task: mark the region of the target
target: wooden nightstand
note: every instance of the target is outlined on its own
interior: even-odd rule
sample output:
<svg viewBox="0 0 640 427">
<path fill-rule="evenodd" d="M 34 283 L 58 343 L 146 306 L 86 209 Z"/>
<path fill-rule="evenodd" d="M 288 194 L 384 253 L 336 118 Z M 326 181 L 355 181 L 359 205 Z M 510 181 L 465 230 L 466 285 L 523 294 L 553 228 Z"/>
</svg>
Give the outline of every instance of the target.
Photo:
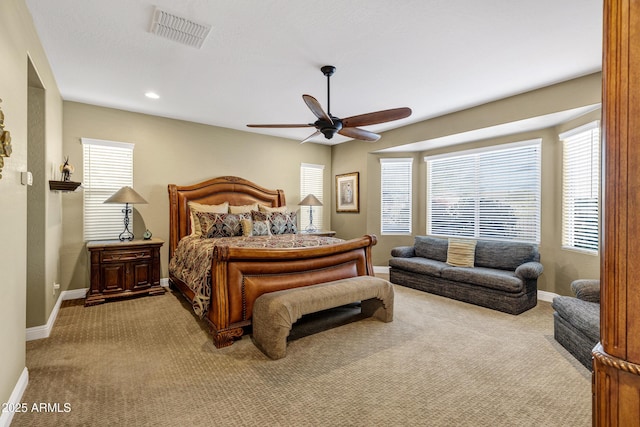
<svg viewBox="0 0 640 427">
<path fill-rule="evenodd" d="M 160 286 L 160 249 L 164 243 L 162 239 L 153 238 L 148 240 L 118 241 L 112 240 L 87 242 L 87 248 L 90 254 L 90 288 L 86 295 L 85 306 L 99 304 L 111 299 L 145 295 L 153 295 L 164 294 L 165 289 Z"/>
</svg>

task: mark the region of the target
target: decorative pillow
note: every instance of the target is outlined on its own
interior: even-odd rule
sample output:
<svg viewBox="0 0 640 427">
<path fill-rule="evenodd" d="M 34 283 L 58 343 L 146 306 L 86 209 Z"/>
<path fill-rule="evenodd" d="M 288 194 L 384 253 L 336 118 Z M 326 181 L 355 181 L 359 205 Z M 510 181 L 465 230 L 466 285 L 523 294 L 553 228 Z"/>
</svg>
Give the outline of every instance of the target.
<svg viewBox="0 0 640 427">
<path fill-rule="evenodd" d="M 253 221 L 252 224 L 252 234 L 250 235 L 257 236 L 266 236 L 271 234 L 270 231 L 270 223 L 267 221 Z"/>
<path fill-rule="evenodd" d="M 246 214 L 222 214 L 203 212 L 196 212 L 196 215 L 199 220 L 202 232 L 202 237 L 210 238 L 227 237 L 240 236 L 242 233 L 241 221 L 243 218 L 247 218 Z"/>
<path fill-rule="evenodd" d="M 448 238 L 447 264 L 458 267 L 474 267 L 474 262 L 476 242 L 475 240 L 460 239 Z"/>
<path fill-rule="evenodd" d="M 287 212 L 287 206 L 273 207 L 263 205 L 259 204 L 258 207 L 260 212 Z"/>
<path fill-rule="evenodd" d="M 245 213 L 249 213 L 252 211 L 257 211 L 258 209 L 258 204 L 256 203 L 254 204 L 249 205 L 233 206 L 234 205 L 229 206 L 229 212 L 232 213 L 236 214 Z"/>
<path fill-rule="evenodd" d="M 197 212 L 224 213 L 229 213 L 229 205 L 227 201 L 222 204 L 216 205 L 206 205 L 194 202 L 188 202 L 188 206 L 190 210 L 191 235 L 199 236 L 202 234 L 200 226 L 200 221 L 195 217 L 194 213 Z"/>
<path fill-rule="evenodd" d="M 265 236 L 270 235 L 270 231 L 269 222 L 265 220 L 263 221 L 253 221 L 252 219 L 244 218 L 242 220 L 241 218 L 242 235 L 246 237 L 249 236 Z"/>
<path fill-rule="evenodd" d="M 295 234 L 298 232 L 297 225 L 297 212 L 264 212 L 252 211 L 252 217 L 253 221 L 268 221 L 271 234 L 275 235 L 282 234 Z"/>
<path fill-rule="evenodd" d="M 241 221 L 242 235 L 246 237 L 252 235 L 253 222 L 252 219 L 246 218 L 242 218 Z"/>
</svg>

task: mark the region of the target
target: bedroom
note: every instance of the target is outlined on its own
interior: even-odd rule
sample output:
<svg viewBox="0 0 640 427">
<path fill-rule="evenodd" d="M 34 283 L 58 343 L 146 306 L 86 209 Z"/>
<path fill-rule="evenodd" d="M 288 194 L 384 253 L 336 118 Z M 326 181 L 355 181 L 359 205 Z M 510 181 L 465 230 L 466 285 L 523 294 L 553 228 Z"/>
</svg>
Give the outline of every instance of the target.
<svg viewBox="0 0 640 427">
<path fill-rule="evenodd" d="M 3 4 L 11 16 L 18 16 L 21 20 L 11 20 L 4 26 L 8 40 L 16 41 L 17 45 L 3 46 L 3 58 L 8 60 L 9 81 L 24 81 L 24 52 L 28 50 L 47 90 L 47 142 L 45 161 L 47 165 L 57 165 L 66 154 L 78 164 L 82 154 L 77 139 L 91 132 L 93 137 L 136 142 L 136 187 L 151 204 L 137 207 L 136 228 L 143 224 L 163 239 L 167 208 L 166 183 L 189 183 L 213 176 L 232 174 L 254 180 L 268 187 L 283 188 L 289 196 L 299 192 L 296 181 L 301 162 L 325 164 L 325 197 L 330 200 L 334 175 L 355 171 L 362 173 L 362 209 L 359 215 L 336 214 L 333 207 L 324 210 L 325 221 L 347 238 L 377 229 L 379 221 L 376 214 L 375 186 L 379 184 L 373 171 L 377 155 L 369 154 L 370 146 L 357 143 L 339 145 L 332 148 L 315 144 L 307 144 L 301 148 L 290 140 L 274 137 L 256 137 L 246 133 L 71 102 L 62 102 L 35 32 L 21 29 L 22 20 L 29 22 L 28 13 L 20 1 Z M 81 288 L 86 272 L 86 259 L 75 226 L 80 219 L 81 194 L 48 195 L 42 208 L 49 219 L 43 225 L 43 269 L 47 284 L 54 281 L 64 284 L 62 290 Z M 415 133 L 435 137 L 451 127 L 452 121 L 463 122 L 467 128 L 454 129 L 459 132 L 487 124 L 484 120 L 488 114 L 504 115 L 513 110 L 510 101 L 506 100 L 386 133 L 378 148 L 382 148 L 410 140 Z M 15 142 L 14 155 L 7 161 L 2 184 L 8 189 L 6 197 L 15 196 L 17 202 L 3 199 L 3 209 L 9 216 L 5 224 L 16 224 L 15 229 L 7 232 L 11 248 L 3 248 L 3 260 L 7 260 L 16 253 L 25 253 L 28 249 L 22 238 L 27 225 L 23 217 L 27 209 L 22 188 L 10 172 L 27 169 L 27 152 Z M 572 108 L 600 102 L 600 75 L 594 74 L 556 86 L 559 95 L 543 90 L 529 95 L 536 99 L 543 98 L 541 110 L 547 112 L 551 102 L 568 102 L 561 108 Z M 2 361 L 14 373 L 2 379 L 2 390 L 8 394 L 14 387 L 24 355 L 20 348 L 25 334 L 19 330 L 2 331 L 2 342 L 17 350 Z M 566 259 L 554 274 L 548 274 L 544 290 L 565 294 L 567 279 L 583 274 L 575 266 L 583 262 Z M 55 301 L 43 287 L 41 300 L 25 309 L 30 326 L 46 324 Z M 18 116 L 5 98 L 3 110 L 21 122 L 11 130 L 15 141 L 25 140 L 27 118 Z M 24 283 L 25 259 L 15 265 L 2 261 L 9 282 Z M 25 317 L 25 310 L 13 307 L 27 304 L 2 305 L 8 322 Z M 3 91 L 19 101 L 19 110 L 26 110 L 27 101 L 19 88 L 3 86 Z M 376 247 L 376 265 L 383 265 L 388 249 L 396 244 L 395 238 Z M 524 94 L 515 98 L 525 108 L 536 110 L 535 103 Z M 23 285 L 11 290 L 10 301 L 23 301 Z M 414 230 L 425 229 L 419 213 Z M 590 262 L 592 276 L 598 273 L 597 262 Z M 550 247 L 546 257 L 555 260 L 555 250 Z M 282 166 L 282 151 L 286 152 L 286 164 Z M 555 234 L 550 222 L 546 233 Z M 45 167 L 40 173 L 48 175 L 50 167 Z M 211 140 L 219 141 L 211 152 Z M 505 137 L 493 142 L 508 142 Z M 421 193 L 418 189 L 416 200 L 420 200 Z"/>
</svg>

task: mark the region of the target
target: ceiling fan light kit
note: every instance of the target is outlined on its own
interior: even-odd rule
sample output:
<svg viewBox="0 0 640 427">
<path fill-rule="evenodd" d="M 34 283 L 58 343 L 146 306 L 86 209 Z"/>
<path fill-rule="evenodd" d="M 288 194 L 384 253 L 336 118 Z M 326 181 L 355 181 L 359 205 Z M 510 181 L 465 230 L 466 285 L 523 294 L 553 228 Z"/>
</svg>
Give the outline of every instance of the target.
<svg viewBox="0 0 640 427">
<path fill-rule="evenodd" d="M 336 133 L 349 138 L 367 141 L 374 142 L 380 139 L 380 135 L 358 127 L 363 126 L 378 124 L 405 118 L 410 116 L 412 112 L 410 108 L 405 107 L 373 112 L 341 119 L 331 114 L 330 103 L 330 77 L 336 72 L 336 67 L 329 65 L 321 67 L 322 72 L 327 78 L 327 111 L 325 112 L 320 103 L 312 96 L 306 94 L 302 96 L 305 103 L 317 119 L 314 123 L 302 124 L 248 124 L 247 127 L 266 128 L 282 128 L 315 127 L 316 131 L 300 143 L 304 143 L 317 136 L 323 134 L 326 139 L 332 139 Z"/>
</svg>

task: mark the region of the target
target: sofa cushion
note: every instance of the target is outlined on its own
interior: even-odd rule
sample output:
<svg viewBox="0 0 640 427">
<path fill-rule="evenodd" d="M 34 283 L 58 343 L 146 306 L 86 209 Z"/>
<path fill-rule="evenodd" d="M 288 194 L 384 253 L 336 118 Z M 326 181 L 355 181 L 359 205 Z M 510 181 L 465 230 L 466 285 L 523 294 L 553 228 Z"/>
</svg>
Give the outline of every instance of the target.
<svg viewBox="0 0 640 427">
<path fill-rule="evenodd" d="M 411 258 L 393 258 L 389 260 L 389 266 L 410 272 L 429 275 L 431 276 L 440 277 L 443 268 L 447 267 L 447 264 L 443 262 L 419 257 L 413 257 Z"/>
<path fill-rule="evenodd" d="M 441 271 L 441 277 L 446 279 L 484 287 L 509 292 L 520 292 L 523 288 L 523 281 L 516 276 L 514 272 L 480 267 L 469 268 L 459 267 L 452 267 L 448 266 Z"/>
<path fill-rule="evenodd" d="M 566 296 L 558 296 L 553 299 L 552 306 L 560 316 L 567 322 L 595 342 L 600 341 L 600 304 L 581 300 L 580 299 Z"/>
<path fill-rule="evenodd" d="M 478 243 L 474 240 L 450 238 L 448 241 L 447 264 L 458 267 L 474 267 L 474 259 L 476 243 Z"/>
<path fill-rule="evenodd" d="M 447 259 L 448 243 L 448 239 L 437 238 L 426 236 L 416 236 L 414 244 L 416 256 L 425 258 L 445 262 Z"/>
<path fill-rule="evenodd" d="M 520 265 L 526 262 L 533 261 L 539 261 L 539 254 L 537 245 L 529 243 L 492 241 L 479 240 L 476 246 L 475 257 L 475 266 L 480 267 L 487 267 L 513 271 Z"/>
</svg>

